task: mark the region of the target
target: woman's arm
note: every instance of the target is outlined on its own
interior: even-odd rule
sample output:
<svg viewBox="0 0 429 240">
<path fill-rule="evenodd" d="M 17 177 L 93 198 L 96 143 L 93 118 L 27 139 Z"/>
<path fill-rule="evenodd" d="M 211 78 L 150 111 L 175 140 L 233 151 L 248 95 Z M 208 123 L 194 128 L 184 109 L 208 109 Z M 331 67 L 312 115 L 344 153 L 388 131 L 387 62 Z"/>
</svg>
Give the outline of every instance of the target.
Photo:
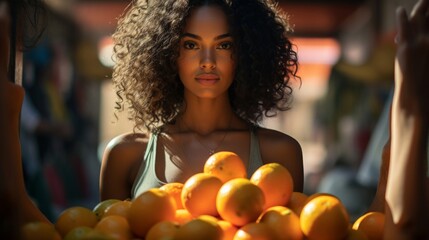
<svg viewBox="0 0 429 240">
<path fill-rule="evenodd" d="M 0 161 L 1 191 L 0 195 L 14 205 L 16 212 L 19 208 L 20 217 L 19 215 L 18 220 L 22 223 L 33 221 L 48 221 L 47 219 L 33 203 L 27 193 L 25 187 L 22 168 L 21 152 L 19 138 L 19 114 L 24 92 L 22 88 L 9 82 L 4 77 L 0 82 L 0 110 L 1 114 L 0 123 L 0 132 L 3 133 L 3 139 L 0 144 Z M 12 206 L 2 205 L 1 207 L 8 208 Z"/>
<path fill-rule="evenodd" d="M 427 97 L 429 69 L 429 30 L 428 26 L 429 20 L 428 14 L 429 6 L 429 0 L 420 0 L 415 6 L 409 18 L 402 7 L 397 11 L 398 31 L 397 42 L 398 46 L 395 67 L 395 91 L 392 105 L 391 134 L 391 148 L 389 172 L 386 189 L 386 218 L 385 239 L 427 239 L 429 235 L 428 223 L 429 219 L 427 201 L 428 197 L 427 186 L 427 155 L 428 127 L 428 114 Z"/>
<path fill-rule="evenodd" d="M 110 141 L 104 152 L 100 174 L 100 200 L 114 199 L 118 199 L 122 200 L 131 198 L 131 189 L 138 172 L 140 165 L 143 161 L 143 157 L 147 142 L 147 137 L 145 134 L 135 133 L 121 135 Z"/>
</svg>

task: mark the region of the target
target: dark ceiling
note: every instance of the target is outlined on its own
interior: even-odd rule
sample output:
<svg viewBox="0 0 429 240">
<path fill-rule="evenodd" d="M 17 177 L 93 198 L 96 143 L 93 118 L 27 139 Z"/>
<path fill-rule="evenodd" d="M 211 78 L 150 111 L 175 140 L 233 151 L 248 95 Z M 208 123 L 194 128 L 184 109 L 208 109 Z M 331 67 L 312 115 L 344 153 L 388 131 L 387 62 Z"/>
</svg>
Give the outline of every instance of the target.
<svg viewBox="0 0 429 240">
<path fill-rule="evenodd" d="M 365 2 L 362 0 L 306 0 L 279 0 L 279 6 L 283 8 L 290 16 L 290 21 L 294 28 L 294 34 L 301 36 L 331 36 L 336 34 L 344 21 Z M 123 11 L 129 2 L 129 0 L 77 0 L 73 2 L 72 17 L 84 31 L 98 35 L 108 34 L 112 33 L 116 25 L 117 18 Z"/>
</svg>

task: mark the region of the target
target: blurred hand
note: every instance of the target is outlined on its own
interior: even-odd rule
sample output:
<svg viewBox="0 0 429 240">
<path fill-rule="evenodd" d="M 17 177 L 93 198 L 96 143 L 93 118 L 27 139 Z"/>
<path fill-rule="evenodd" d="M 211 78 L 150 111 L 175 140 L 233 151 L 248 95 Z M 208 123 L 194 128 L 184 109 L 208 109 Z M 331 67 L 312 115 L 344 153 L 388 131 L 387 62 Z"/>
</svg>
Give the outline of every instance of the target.
<svg viewBox="0 0 429 240">
<path fill-rule="evenodd" d="M 396 39 L 397 47 L 397 51 L 395 67 L 395 83 L 397 88 L 401 88 L 399 99 L 400 108 L 412 111 L 414 113 L 422 114 L 422 116 L 427 117 L 429 113 L 429 109 L 428 105 L 423 103 L 427 100 L 429 92 L 429 5 L 429 0 L 419 0 L 414 7 L 409 17 L 403 7 L 397 8 L 396 18 L 398 27 L 398 31 Z"/>
</svg>

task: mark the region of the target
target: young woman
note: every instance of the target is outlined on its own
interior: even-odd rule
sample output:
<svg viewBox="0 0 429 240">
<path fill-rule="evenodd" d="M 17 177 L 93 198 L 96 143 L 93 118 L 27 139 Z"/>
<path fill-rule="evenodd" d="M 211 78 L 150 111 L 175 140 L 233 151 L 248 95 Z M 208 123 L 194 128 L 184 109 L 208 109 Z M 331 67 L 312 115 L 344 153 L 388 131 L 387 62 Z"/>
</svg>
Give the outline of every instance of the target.
<svg viewBox="0 0 429 240">
<path fill-rule="evenodd" d="M 288 168 L 294 178 L 294 191 L 303 191 L 303 167 L 301 147 L 297 141 L 288 135 L 258 126 L 263 117 L 288 108 L 292 92 L 289 81 L 294 78 L 297 68 L 297 59 L 291 43 L 286 36 L 288 28 L 284 17 L 275 5 L 265 1 L 249 0 L 238 1 L 212 0 L 196 0 L 184 1 L 166 0 L 147 3 L 143 1 L 133 1 L 128 11 L 120 21 L 114 37 L 116 43 L 115 56 L 117 62 L 113 76 L 122 104 L 128 104 L 137 128 L 150 130 L 149 136 L 133 133 L 117 137 L 107 147 L 102 164 L 100 184 L 101 199 L 115 198 L 119 199 L 132 198 L 151 187 L 158 187 L 167 182 L 183 182 L 192 175 L 203 170 L 204 161 L 214 152 L 224 150 L 233 151 L 242 158 L 250 174 L 264 163 L 277 162 Z"/>
<path fill-rule="evenodd" d="M 118 104 L 129 104 L 137 128 L 145 128 L 151 131 L 149 135 L 135 133 L 119 136 L 110 143 L 105 152 L 101 171 L 101 199 L 115 198 L 120 199 L 132 198 L 147 189 L 159 186 L 166 182 L 184 181 L 195 173 L 202 171 L 204 162 L 214 152 L 224 150 L 232 151 L 240 155 L 247 167 L 249 175 L 258 167 L 267 162 L 278 162 L 287 167 L 292 174 L 296 191 L 303 191 L 303 168 L 301 148 L 297 141 L 288 135 L 257 126 L 264 116 L 274 115 L 276 110 L 288 110 L 292 92 L 289 82 L 297 70 L 297 59 L 291 43 L 286 36 L 288 29 L 285 18 L 274 4 L 256 0 L 171 1 L 133 1 L 125 16 L 119 22 L 118 29 L 114 36 L 116 44 L 115 48 L 117 64 L 114 71 L 114 82 L 118 88 L 118 94 L 122 100 Z M 22 206 L 23 217 L 20 221 L 46 220 L 26 195 L 22 175 L 18 134 L 18 122 L 23 93 L 21 88 L 7 81 L 7 55 L 2 55 L 0 96 L 2 115 L 0 126 L 8 141 L 1 141 L 1 176 L 11 175 L 10 181 L 2 181 L 1 190 L 10 202 Z M 3 27 L 1 48 L 9 51 L 8 31 Z M 2 14 L 2 26 L 8 26 L 7 11 Z"/>
<path fill-rule="evenodd" d="M 292 138 L 284 134 L 256 126 L 263 116 L 272 114 L 272 110 L 286 109 L 282 103 L 288 102 L 292 90 L 287 85 L 296 72 L 296 55 L 285 35 L 286 30 L 284 22 L 272 5 L 253 0 L 218 1 L 205 2 L 194 1 L 181 5 L 182 1 L 156 1 L 150 4 L 135 2 L 121 21 L 115 36 L 117 65 L 115 69 L 114 80 L 124 103 L 129 104 L 137 127 L 148 128 L 150 132 L 149 136 L 141 134 L 128 134 L 114 139 L 107 149 L 104 157 L 101 179 L 101 199 L 133 197 L 148 188 L 172 181 L 183 181 L 194 172 L 201 171 L 203 162 L 213 151 L 228 150 L 236 152 L 242 157 L 250 173 L 259 165 L 268 162 L 280 162 L 290 170 L 294 178 L 296 191 L 302 190 L 302 158 L 299 144 Z M 392 159 L 388 172 L 396 177 L 388 179 L 386 194 L 388 208 L 386 234 L 395 233 L 387 239 L 412 239 L 416 236 L 428 237 L 424 230 L 414 234 L 427 219 L 427 187 L 427 177 L 422 175 L 423 159 L 427 133 L 427 108 L 423 108 L 424 96 L 427 55 L 418 55 L 427 51 L 427 23 L 428 1 L 420 1 L 410 19 L 401 11 L 398 44 L 397 86 L 392 113 Z M 0 176 L 10 176 L 4 181 L 0 181 L 0 195 L 10 203 L 2 211 L 11 206 L 20 206 L 20 223 L 44 219 L 26 195 L 22 177 L 18 132 L 19 111 L 23 95 L 23 90 L 7 81 L 7 57 L 0 55 L 0 108 L 2 112 L 0 130 L 8 141 L 0 141 Z M 0 50 L 8 52 L 7 31 L 1 28 Z M 7 26 L 6 18 L 0 7 L 0 26 Z"/>
</svg>

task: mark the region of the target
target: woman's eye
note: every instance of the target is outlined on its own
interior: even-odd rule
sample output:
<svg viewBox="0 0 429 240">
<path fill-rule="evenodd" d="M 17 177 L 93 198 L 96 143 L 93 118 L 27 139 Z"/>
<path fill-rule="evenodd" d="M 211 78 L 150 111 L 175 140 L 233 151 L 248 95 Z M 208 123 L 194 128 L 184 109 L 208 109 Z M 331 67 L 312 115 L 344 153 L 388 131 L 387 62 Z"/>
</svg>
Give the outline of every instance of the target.
<svg viewBox="0 0 429 240">
<path fill-rule="evenodd" d="M 222 49 L 227 50 L 231 49 L 233 47 L 233 43 L 231 42 L 224 42 L 218 45 L 218 49 Z"/>
<path fill-rule="evenodd" d="M 186 41 L 185 43 L 184 41 L 184 48 L 187 49 L 196 49 L 198 48 L 196 44 L 195 43 L 190 41 Z"/>
</svg>

